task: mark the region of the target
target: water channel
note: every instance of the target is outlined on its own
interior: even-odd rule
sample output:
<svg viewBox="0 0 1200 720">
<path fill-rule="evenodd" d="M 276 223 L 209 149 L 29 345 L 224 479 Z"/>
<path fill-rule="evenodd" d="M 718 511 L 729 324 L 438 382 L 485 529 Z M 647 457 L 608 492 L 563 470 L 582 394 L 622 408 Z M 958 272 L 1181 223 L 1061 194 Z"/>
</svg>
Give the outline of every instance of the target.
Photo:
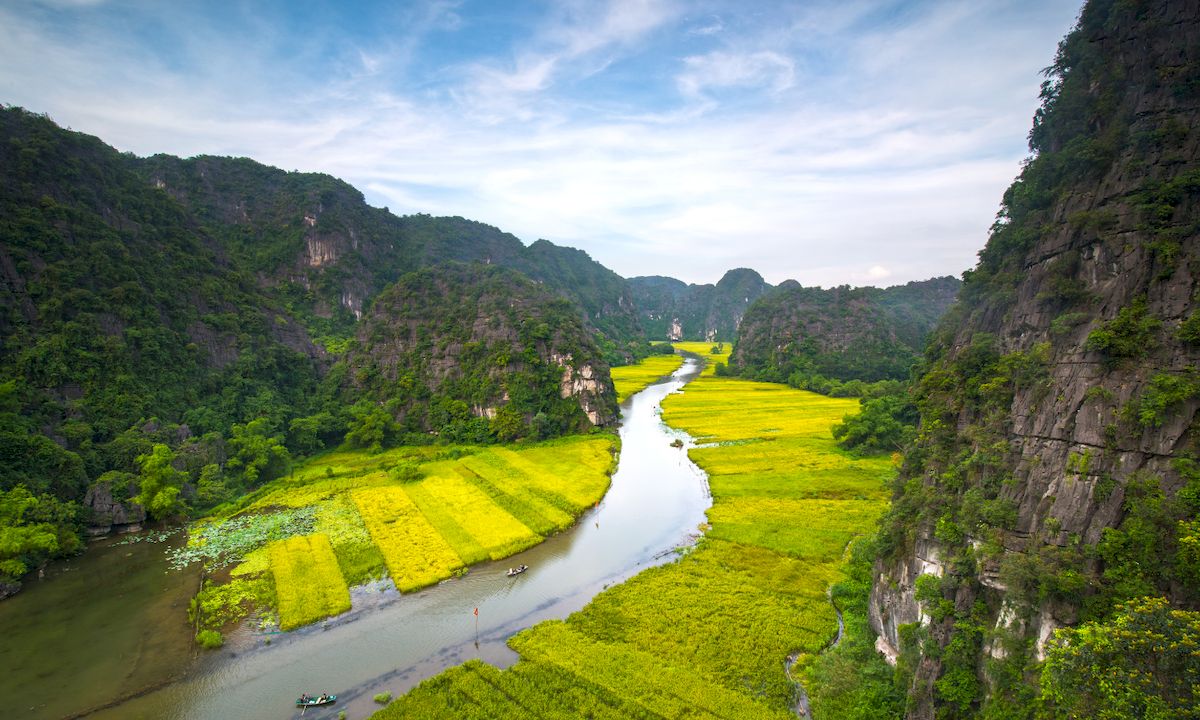
<svg viewBox="0 0 1200 720">
<path fill-rule="evenodd" d="M 31 719 L 85 717 L 101 720 L 133 718 L 281 720 L 301 716 L 291 705 L 301 691 L 338 693 L 336 706 L 305 710 L 304 718 L 364 717 L 378 708 L 371 696 L 386 691 L 397 695 L 451 665 L 476 657 L 504 668 L 517 658 L 504 642 L 515 632 L 547 619 L 563 618 L 584 606 L 597 592 L 650 566 L 668 561 L 696 533 L 710 502 L 705 475 L 687 457 L 688 437 L 662 424 L 660 401 L 699 374 L 700 361 L 690 357 L 675 374 L 630 398 L 622 407 L 621 452 L 610 490 L 598 507 L 584 514 L 575 526 L 524 552 L 501 561 L 475 566 L 464 576 L 410 595 L 399 595 L 388 581 L 353 590 L 353 610 L 327 622 L 289 633 L 261 636 L 243 625 L 220 651 L 201 653 L 193 648 L 186 620 L 186 600 L 197 588 L 194 574 L 166 571 L 161 545 L 107 543 L 51 570 L 45 581 L 32 581 L 23 593 L 0 604 L 0 695 L 20 699 L 12 717 Z M 521 563 L 531 567 L 525 574 L 508 579 L 506 569 Z M 670 445 L 677 437 L 685 441 L 683 450 Z"/>
</svg>

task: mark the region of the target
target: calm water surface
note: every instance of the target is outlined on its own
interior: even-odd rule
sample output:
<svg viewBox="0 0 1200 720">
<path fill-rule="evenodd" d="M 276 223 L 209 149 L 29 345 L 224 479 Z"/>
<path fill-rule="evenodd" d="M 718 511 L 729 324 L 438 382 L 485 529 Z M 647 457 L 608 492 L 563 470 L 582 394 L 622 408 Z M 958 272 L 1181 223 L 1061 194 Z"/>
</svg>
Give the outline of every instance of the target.
<svg viewBox="0 0 1200 720">
<path fill-rule="evenodd" d="M 332 718 L 345 709 L 349 718 L 361 718 L 378 708 L 371 696 L 386 691 L 398 694 L 447 667 L 475 657 L 505 667 L 517 659 L 504 643 L 513 633 L 545 619 L 562 618 L 584 606 L 600 590 L 674 556 L 673 550 L 694 536 L 710 502 L 705 475 L 671 441 L 687 437 L 661 424 L 660 401 L 699 373 L 699 361 L 690 358 L 673 377 L 634 396 L 622 407 L 621 454 L 610 490 L 598 507 L 584 514 L 576 526 L 527 551 L 495 563 L 473 566 L 467 575 L 404 597 L 388 581 L 353 590 L 353 610 L 325 623 L 285 634 L 259 635 L 245 627 L 229 635 L 225 649 L 210 654 L 194 651 L 186 618 L 186 602 L 197 587 L 195 574 L 165 571 L 161 545 L 103 546 L 55 570 L 13 599 L 0 603 L 0 694 L 23 698 L 15 718 L 60 718 L 81 714 L 98 719 L 137 718 L 281 720 L 301 716 L 292 704 L 301 691 L 338 693 L 339 702 L 330 708 L 304 710 L 304 718 Z M 506 568 L 525 563 L 531 570 L 515 578 L 505 577 Z"/>
</svg>

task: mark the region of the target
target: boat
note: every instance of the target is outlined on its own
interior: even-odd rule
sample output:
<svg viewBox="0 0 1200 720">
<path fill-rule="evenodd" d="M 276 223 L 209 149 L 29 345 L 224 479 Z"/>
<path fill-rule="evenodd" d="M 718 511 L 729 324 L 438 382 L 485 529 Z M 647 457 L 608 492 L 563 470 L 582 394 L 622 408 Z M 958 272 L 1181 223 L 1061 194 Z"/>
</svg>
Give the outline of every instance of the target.
<svg viewBox="0 0 1200 720">
<path fill-rule="evenodd" d="M 297 698 L 296 703 L 296 707 L 302 707 L 319 706 L 331 704 L 335 702 L 338 696 L 332 694 L 325 696 L 325 700 L 321 700 L 319 695 L 310 697 L 306 701 L 301 698 Z"/>
<path fill-rule="evenodd" d="M 522 573 L 528 570 L 528 566 L 522 564 L 516 568 L 510 568 L 507 572 L 507 577 L 513 577 Z"/>
</svg>

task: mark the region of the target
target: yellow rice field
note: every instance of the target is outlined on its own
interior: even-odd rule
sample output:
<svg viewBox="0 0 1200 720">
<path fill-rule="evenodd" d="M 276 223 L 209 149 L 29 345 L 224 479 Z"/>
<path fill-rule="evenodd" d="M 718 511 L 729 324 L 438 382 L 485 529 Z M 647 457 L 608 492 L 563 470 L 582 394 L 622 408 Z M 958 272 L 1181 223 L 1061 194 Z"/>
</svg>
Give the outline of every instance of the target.
<svg viewBox="0 0 1200 720">
<path fill-rule="evenodd" d="M 271 571 L 278 591 L 281 625 L 289 629 L 348 609 L 350 601 L 331 600 L 347 587 L 389 574 L 401 592 L 414 591 L 454 575 L 473 563 L 503 558 L 537 544 L 547 536 L 569 526 L 579 514 L 599 501 L 609 486 L 617 440 L 608 434 L 566 438 L 528 446 L 468 448 L 406 447 L 372 455 L 364 452 L 335 451 L 309 460 L 288 477 L 274 481 L 250 498 L 240 512 L 252 515 L 285 509 L 311 508 L 308 535 L 280 541 L 251 552 L 230 572 L 233 580 L 253 579 Z M 400 482 L 393 469 L 417 464 L 422 479 Z M 321 588 L 333 588 L 327 596 Z"/>
<path fill-rule="evenodd" d="M 683 362 L 683 358 L 678 355 L 652 355 L 636 364 L 611 368 L 611 374 L 617 394 L 618 402 L 622 402 L 661 378 L 669 375 L 679 368 Z"/>
<path fill-rule="evenodd" d="M 381 487 L 354 491 L 352 496 L 374 543 L 381 551 L 389 572 L 397 588 L 404 592 L 421 588 L 448 577 L 465 565 L 450 545 L 412 501 L 403 487 Z"/>
<path fill-rule="evenodd" d="M 271 569 L 274 575 L 281 629 L 288 630 L 350 610 L 351 605 L 348 587 L 339 569 L 328 536 L 321 534 L 294 537 L 274 543 L 268 547 Z"/>
<path fill-rule="evenodd" d="M 457 474 L 430 477 L 420 483 L 414 483 L 409 492 L 428 519 L 436 525 L 435 517 L 442 517 L 465 532 L 469 539 L 485 553 L 481 559 L 500 559 L 538 543 L 542 538 L 491 500 L 488 495 Z M 443 536 L 453 543 L 452 536 L 438 525 Z M 460 550 L 459 555 L 469 562 L 464 554 Z"/>
<path fill-rule="evenodd" d="M 794 690 L 784 672 L 785 659 L 795 654 L 802 670 L 837 632 L 836 615 L 825 591 L 842 577 L 846 544 L 855 536 L 869 533 L 886 506 L 892 463 L 888 458 L 857 459 L 835 446 L 829 427 L 859 407 L 857 401 L 829 398 L 779 385 L 716 377 L 710 364 L 704 375 L 664 401 L 664 420 L 704 441 L 688 453 L 708 473 L 714 502 L 705 539 L 677 562 L 652 568 L 604 592 L 566 622 L 542 622 L 509 640 L 522 659 L 503 672 L 474 661 L 429 680 L 379 713 L 380 718 L 488 717 L 705 718 L 788 718 Z M 676 347 L 707 356 L 711 343 L 676 343 Z"/>
<path fill-rule="evenodd" d="M 707 363 L 702 373 L 703 376 L 710 376 L 714 374 L 717 363 L 727 364 L 733 349 L 733 343 L 682 341 L 677 341 L 672 343 L 676 350 L 695 354 L 705 359 Z M 721 353 L 712 353 L 713 347 L 721 347 Z"/>
</svg>

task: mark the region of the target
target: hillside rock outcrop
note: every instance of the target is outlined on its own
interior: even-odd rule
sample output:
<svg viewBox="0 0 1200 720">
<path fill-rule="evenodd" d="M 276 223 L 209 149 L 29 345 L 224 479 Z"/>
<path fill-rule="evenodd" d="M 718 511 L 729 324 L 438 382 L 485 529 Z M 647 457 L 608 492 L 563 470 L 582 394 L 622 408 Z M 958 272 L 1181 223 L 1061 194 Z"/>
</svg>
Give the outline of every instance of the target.
<svg viewBox="0 0 1200 720">
<path fill-rule="evenodd" d="M 1200 586 L 1184 565 L 1186 534 L 1200 507 L 1196 414 L 1200 406 L 1200 235 L 1200 6 L 1190 3 L 1096 1 L 1086 4 L 1078 26 L 1060 45 L 1030 137 L 1035 156 L 1005 195 L 1003 208 L 977 267 L 966 274 L 959 302 L 937 329 L 915 397 L 922 414 L 919 439 L 906 458 L 882 540 L 869 613 L 882 649 L 911 672 L 909 718 L 970 717 L 990 707 L 1022 707 L 1019 677 L 1044 656 L 1054 629 L 1105 618 L 1122 602 L 1144 595 L 1164 596 L 1177 608 L 1200 606 Z"/>
<path fill-rule="evenodd" d="M 387 406 L 396 421 L 411 432 L 490 432 L 502 436 L 545 436 L 610 424 L 616 417 L 615 394 L 607 366 L 593 337 L 576 312 L 575 306 L 516 272 L 497 267 L 451 263 L 406 275 L 377 298 L 359 328 L 356 342 L 346 358 L 355 394 Z M 516 423 L 501 429 L 499 422 Z"/>
</svg>

